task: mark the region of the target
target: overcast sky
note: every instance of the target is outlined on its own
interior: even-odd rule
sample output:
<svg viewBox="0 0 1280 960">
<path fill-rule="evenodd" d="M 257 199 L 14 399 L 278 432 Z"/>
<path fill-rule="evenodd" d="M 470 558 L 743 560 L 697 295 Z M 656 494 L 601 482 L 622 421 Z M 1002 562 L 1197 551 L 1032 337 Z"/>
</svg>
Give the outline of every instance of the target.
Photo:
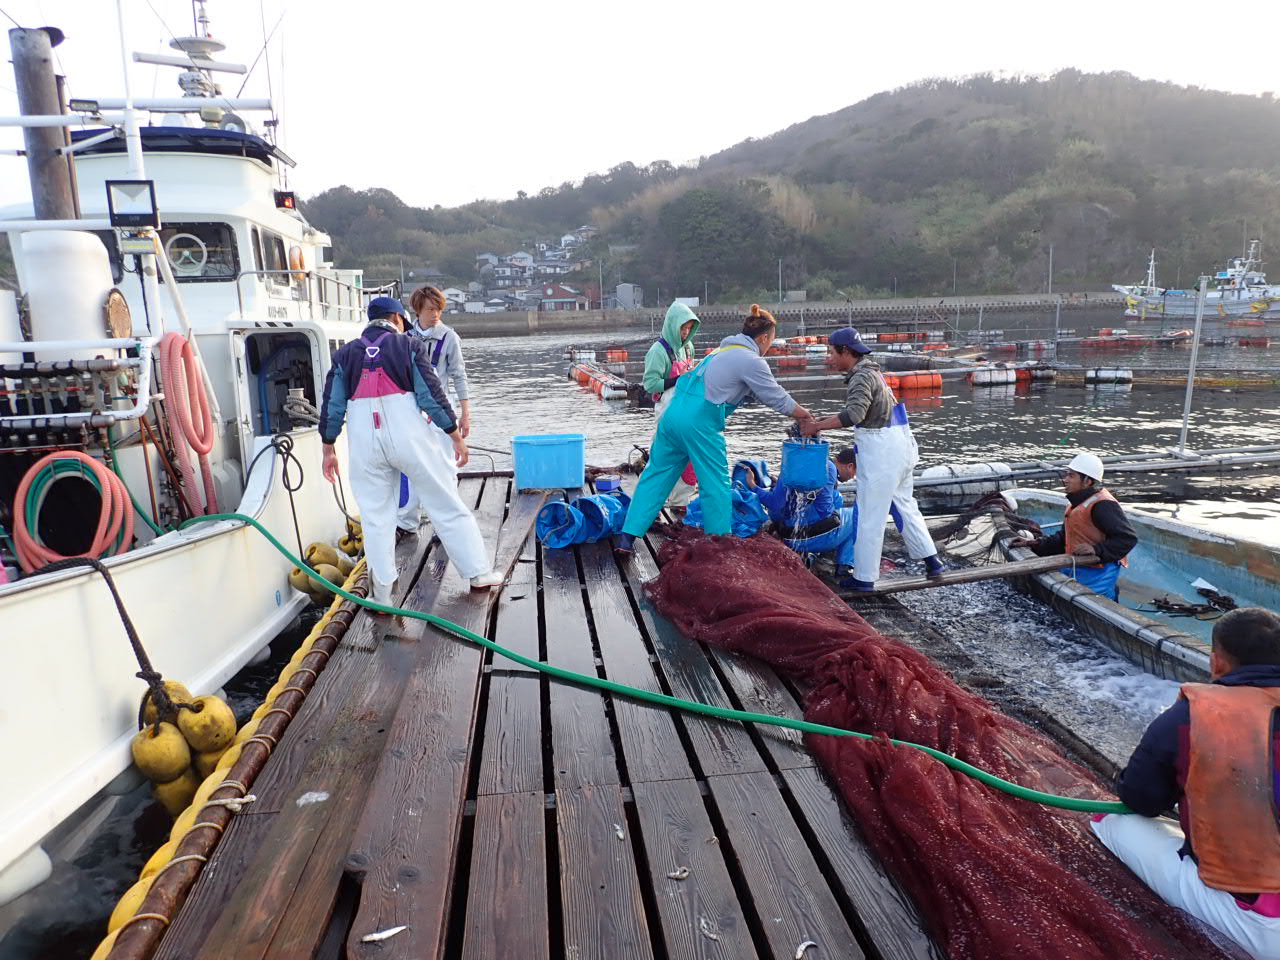
<svg viewBox="0 0 1280 960">
<path fill-rule="evenodd" d="M 1139 76 L 1250 94 L 1280 89 L 1274 58 L 1266 56 L 1267 39 L 1280 34 L 1280 5 L 1269 0 L 1238 12 L 1186 0 L 1082 0 L 1056 5 L 1000 0 L 917 0 L 913 2 L 648 0 L 642 3 L 578 0 L 415 3 L 405 0 L 261 0 L 267 32 L 283 17 L 268 50 L 248 80 L 245 95 L 266 96 L 269 77 L 282 122 L 282 147 L 298 161 L 293 184 L 305 196 L 339 184 L 388 187 L 410 203 L 453 205 L 481 197 L 505 198 L 600 171 L 625 160 L 685 162 L 922 78 L 983 72 L 1042 73 L 1069 66 L 1088 71 L 1126 70 Z M 6 26 L 58 25 L 68 36 L 57 52 L 73 96 L 119 96 L 123 89 L 114 0 L 0 0 Z M 129 51 L 168 52 L 169 29 L 181 37 L 192 29 L 190 0 L 124 0 Z M 228 44 L 222 59 L 250 64 L 264 44 L 258 0 L 208 0 L 214 35 Z M 130 64 L 135 96 L 177 96 L 176 69 Z M 22 199 L 27 188 L 24 161 L 0 156 L 0 203 Z M 17 113 L 11 69 L 0 74 L 0 114 Z M 223 74 L 224 93 L 235 94 L 243 78 Z M 0 147 L 20 146 L 20 132 L 8 128 Z"/>
</svg>

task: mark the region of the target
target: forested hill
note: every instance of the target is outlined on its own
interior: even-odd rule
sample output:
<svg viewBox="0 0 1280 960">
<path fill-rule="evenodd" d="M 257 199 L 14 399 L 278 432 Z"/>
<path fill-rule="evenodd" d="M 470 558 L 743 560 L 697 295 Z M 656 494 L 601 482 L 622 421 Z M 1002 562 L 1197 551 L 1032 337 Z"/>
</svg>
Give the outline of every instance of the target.
<svg viewBox="0 0 1280 960">
<path fill-rule="evenodd" d="M 1031 292 L 1045 287 L 1049 244 L 1054 246 L 1055 289 L 1093 289 L 1143 276 L 1148 250 L 1157 248 L 1160 282 L 1190 284 L 1196 275 L 1240 250 L 1243 231 L 1280 245 L 1280 107 L 1269 94 L 1254 98 L 1137 79 L 1125 73 L 1086 74 L 1068 70 L 1046 79 L 931 80 L 879 95 L 829 115 L 812 118 L 762 139 L 750 139 L 690 166 L 621 164 L 607 172 L 505 201 L 481 201 L 450 209 L 408 207 L 387 190 L 330 189 L 306 203 L 307 216 L 334 235 L 339 263 L 386 275 L 401 261 L 431 265 L 459 281 L 473 279 L 476 252 L 506 254 L 589 222 L 601 228 L 594 252 L 604 256 L 607 283 L 624 279 L 667 294 L 701 294 L 706 280 L 715 299 L 745 300 L 774 288 L 780 256 L 786 285 L 822 296 L 886 292 L 927 295 L 951 291 L 954 276 L 959 292 Z"/>
</svg>

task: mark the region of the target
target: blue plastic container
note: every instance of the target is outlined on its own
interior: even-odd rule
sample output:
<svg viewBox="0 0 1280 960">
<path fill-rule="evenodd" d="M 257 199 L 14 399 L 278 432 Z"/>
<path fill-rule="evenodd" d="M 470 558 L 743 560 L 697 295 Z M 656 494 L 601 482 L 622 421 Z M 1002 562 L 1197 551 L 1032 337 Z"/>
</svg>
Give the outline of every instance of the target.
<svg viewBox="0 0 1280 960">
<path fill-rule="evenodd" d="M 548 547 L 560 549 L 582 542 L 584 518 L 579 510 L 565 501 L 549 501 L 539 512 L 536 519 L 536 534 L 539 541 Z"/>
<path fill-rule="evenodd" d="M 573 501 L 572 506 L 582 515 L 582 533 L 578 543 L 592 543 L 621 533 L 630 499 L 624 495 L 598 494 L 590 496 L 583 496 Z"/>
<path fill-rule="evenodd" d="M 585 475 L 585 436 L 581 434 L 518 435 L 511 439 L 515 485 L 518 490 L 582 487 Z"/>
<path fill-rule="evenodd" d="M 827 466 L 829 455 L 829 445 L 826 441 L 816 440 L 795 440 L 789 439 L 784 441 L 782 449 L 780 474 L 779 478 L 781 482 L 792 489 L 804 491 L 817 490 L 825 486 L 828 477 Z"/>
<path fill-rule="evenodd" d="M 621 476 L 614 474 L 600 475 L 595 479 L 594 483 L 597 493 L 612 493 L 621 490 L 622 484 Z"/>
</svg>

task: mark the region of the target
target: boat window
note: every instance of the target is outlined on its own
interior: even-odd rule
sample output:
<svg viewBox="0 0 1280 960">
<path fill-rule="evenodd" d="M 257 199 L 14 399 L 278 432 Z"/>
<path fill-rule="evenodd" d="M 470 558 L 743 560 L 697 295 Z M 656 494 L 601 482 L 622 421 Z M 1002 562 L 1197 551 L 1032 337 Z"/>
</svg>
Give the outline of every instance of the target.
<svg viewBox="0 0 1280 960">
<path fill-rule="evenodd" d="M 119 249 L 118 238 L 114 230 L 92 231 L 101 241 L 106 249 L 111 268 L 113 283 L 118 285 L 122 282 L 124 274 L 123 258 Z"/>
<path fill-rule="evenodd" d="M 256 226 L 251 229 L 251 238 L 255 267 L 256 270 L 260 272 L 264 269 L 263 252 L 261 238 L 259 229 Z M 260 274 L 259 279 L 262 279 Z"/>
<path fill-rule="evenodd" d="M 175 223 L 169 222 L 160 231 L 160 241 L 178 282 L 224 281 L 235 278 L 239 272 L 239 263 L 233 231 L 228 224 L 207 222 Z"/>
</svg>

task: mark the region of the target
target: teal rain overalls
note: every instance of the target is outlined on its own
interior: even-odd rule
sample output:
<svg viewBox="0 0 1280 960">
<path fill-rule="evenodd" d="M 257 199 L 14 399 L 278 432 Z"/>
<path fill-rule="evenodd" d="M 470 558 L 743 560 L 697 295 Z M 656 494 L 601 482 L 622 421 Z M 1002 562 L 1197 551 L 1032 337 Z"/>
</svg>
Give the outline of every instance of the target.
<svg viewBox="0 0 1280 960">
<path fill-rule="evenodd" d="M 748 349 L 742 344 L 730 344 L 709 354 L 691 371 L 677 381 L 673 398 L 658 424 L 648 464 L 642 473 L 627 514 L 623 532 L 638 537 L 645 534 L 658 516 L 686 465 L 692 463 L 697 477 L 705 530 L 709 534 L 728 535 L 732 530 L 732 492 L 724 433 L 726 417 L 737 405 L 728 403 L 710 403 L 705 396 L 705 373 L 710 361 L 727 349 Z"/>
</svg>

